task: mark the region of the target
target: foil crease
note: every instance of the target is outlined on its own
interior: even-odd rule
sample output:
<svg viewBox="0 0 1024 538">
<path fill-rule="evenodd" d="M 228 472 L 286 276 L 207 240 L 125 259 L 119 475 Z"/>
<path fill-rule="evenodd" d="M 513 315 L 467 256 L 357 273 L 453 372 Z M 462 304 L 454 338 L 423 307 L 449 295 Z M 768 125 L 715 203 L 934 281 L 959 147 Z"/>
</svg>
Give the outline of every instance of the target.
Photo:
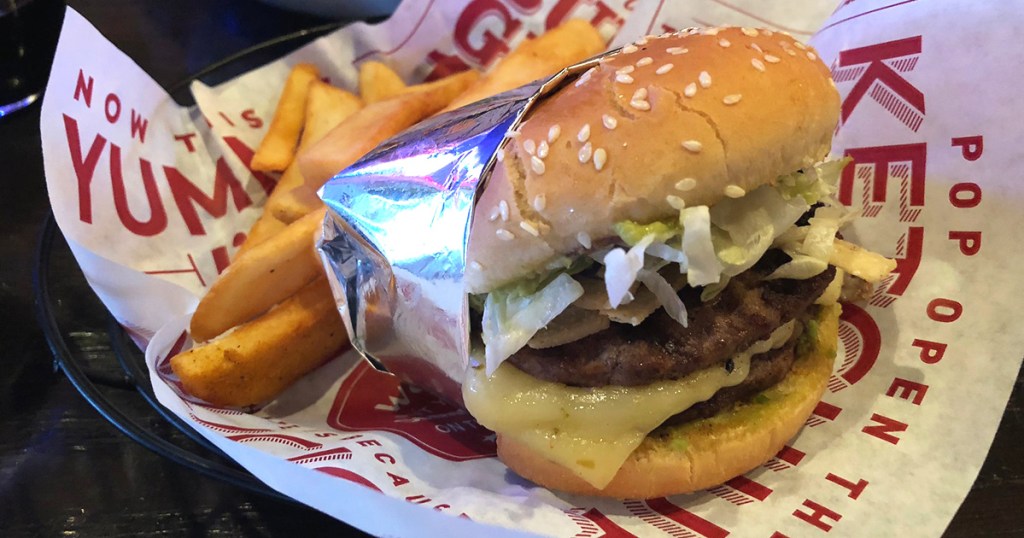
<svg viewBox="0 0 1024 538">
<path fill-rule="evenodd" d="M 574 76 L 595 65 L 599 57 L 567 68 L 548 79 L 536 82 L 428 120 L 386 142 L 358 162 L 333 177 L 319 192 L 328 209 L 318 247 L 340 312 L 354 348 L 374 366 L 456 402 L 461 402 L 461 385 L 470 361 L 470 323 L 468 301 L 463 282 L 470 229 L 476 200 L 496 162 L 496 154 L 536 102 Z"/>
</svg>

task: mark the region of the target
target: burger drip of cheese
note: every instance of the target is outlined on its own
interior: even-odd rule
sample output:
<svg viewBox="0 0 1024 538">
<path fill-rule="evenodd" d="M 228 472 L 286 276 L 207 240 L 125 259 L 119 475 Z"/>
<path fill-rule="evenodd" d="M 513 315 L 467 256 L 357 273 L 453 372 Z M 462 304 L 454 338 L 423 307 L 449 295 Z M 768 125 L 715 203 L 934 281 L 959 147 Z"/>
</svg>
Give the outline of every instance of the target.
<svg viewBox="0 0 1024 538">
<path fill-rule="evenodd" d="M 892 261 L 839 239 L 838 229 L 855 217 L 832 198 L 846 160 L 827 158 L 840 100 L 826 68 L 813 50 L 782 33 L 750 28 L 707 28 L 645 38 L 604 59 L 536 106 L 503 148 L 475 209 L 467 257 L 466 282 L 480 343 L 463 388 L 467 408 L 480 423 L 498 433 L 498 455 L 517 473 L 554 489 L 616 497 L 650 497 L 691 491 L 721 483 L 766 461 L 797 431 L 820 396 L 832 368 L 841 291 L 879 282 L 896 266 Z"/>
</svg>

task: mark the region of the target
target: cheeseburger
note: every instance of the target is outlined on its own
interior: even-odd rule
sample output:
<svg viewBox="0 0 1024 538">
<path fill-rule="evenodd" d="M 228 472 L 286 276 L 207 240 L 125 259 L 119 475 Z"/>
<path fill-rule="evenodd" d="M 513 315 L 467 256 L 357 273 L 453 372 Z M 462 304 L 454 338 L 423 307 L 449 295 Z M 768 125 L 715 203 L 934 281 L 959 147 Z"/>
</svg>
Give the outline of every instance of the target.
<svg viewBox="0 0 1024 538">
<path fill-rule="evenodd" d="M 497 432 L 499 457 L 516 473 L 551 489 L 623 498 L 645 498 L 693 491 L 719 484 L 768 460 L 797 432 L 815 406 L 832 371 L 841 295 L 860 296 L 895 267 L 889 260 L 843 241 L 837 231 L 852 216 L 831 198 L 844 161 L 827 159 L 840 100 L 827 68 L 810 48 L 783 34 L 746 28 L 711 28 L 645 38 L 606 57 L 539 103 L 508 139 L 476 204 L 467 254 L 465 280 L 480 346 L 463 387 L 464 403 L 481 424 Z"/>
</svg>

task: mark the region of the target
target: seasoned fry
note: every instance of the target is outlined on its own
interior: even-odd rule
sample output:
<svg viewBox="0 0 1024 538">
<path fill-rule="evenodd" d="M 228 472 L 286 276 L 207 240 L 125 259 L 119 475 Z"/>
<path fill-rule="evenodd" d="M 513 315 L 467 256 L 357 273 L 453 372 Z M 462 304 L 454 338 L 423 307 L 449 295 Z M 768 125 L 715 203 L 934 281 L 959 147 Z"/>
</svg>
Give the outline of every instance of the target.
<svg viewBox="0 0 1024 538">
<path fill-rule="evenodd" d="M 463 94 L 454 99 L 444 110 L 451 110 L 553 74 L 560 69 L 588 58 L 604 50 L 605 44 L 597 30 L 587 22 L 579 19 L 572 19 L 534 39 L 524 41 Z"/>
<path fill-rule="evenodd" d="M 359 89 L 361 98 L 367 105 L 390 98 L 402 93 L 407 86 L 398 75 L 391 68 L 384 64 L 376 61 L 367 61 L 359 66 Z"/>
<path fill-rule="evenodd" d="M 320 141 L 307 149 L 297 159 L 307 186 L 315 190 L 336 173 L 350 165 L 382 142 L 441 109 L 454 98 L 465 90 L 477 77 L 473 72 L 467 72 L 450 76 L 389 99 L 368 105 L 351 116 L 335 128 Z"/>
<path fill-rule="evenodd" d="M 327 279 L 321 276 L 261 316 L 243 325 L 221 338 L 195 347 L 171 359 L 171 367 L 189 393 L 215 405 L 245 407 L 260 404 L 270 400 L 299 378 L 339 353 L 348 342 L 347 334 L 340 318 Z"/>
<path fill-rule="evenodd" d="M 209 340 L 229 329 L 254 318 L 294 293 L 322 273 L 320 261 L 314 245 L 324 217 L 324 209 L 312 213 L 290 224 L 282 231 L 250 249 L 231 263 L 202 298 L 191 320 L 190 331 L 194 340 L 201 341 Z"/>
<path fill-rule="evenodd" d="M 299 64 L 294 67 L 286 82 L 269 128 L 253 158 L 251 165 L 254 170 L 263 171 L 283 171 L 293 159 L 303 123 L 309 86 L 312 81 L 318 79 L 319 73 L 315 66 L 308 64 Z"/>
</svg>

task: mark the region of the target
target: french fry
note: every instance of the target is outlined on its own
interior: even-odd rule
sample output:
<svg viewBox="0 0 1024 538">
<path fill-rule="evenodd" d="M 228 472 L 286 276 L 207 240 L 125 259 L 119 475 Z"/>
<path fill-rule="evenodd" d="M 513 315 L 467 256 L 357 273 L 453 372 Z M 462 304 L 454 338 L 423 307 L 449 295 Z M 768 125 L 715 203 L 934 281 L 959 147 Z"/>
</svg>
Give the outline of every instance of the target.
<svg viewBox="0 0 1024 538">
<path fill-rule="evenodd" d="M 297 164 L 294 160 L 287 167 L 265 203 L 264 212 L 250 230 L 244 242 L 235 254 L 236 258 L 246 251 L 284 229 L 290 223 L 322 205 L 316 195 L 296 197 L 291 191 L 298 187 L 305 188 L 303 179 Z M 362 102 L 358 97 L 351 93 L 319 80 L 313 80 L 309 85 L 301 138 L 298 151 L 316 142 L 343 120 L 362 107 Z"/>
<path fill-rule="evenodd" d="M 323 204 L 316 192 L 309 186 L 304 184 L 295 187 L 278 198 L 278 202 L 272 207 L 268 207 L 267 210 L 275 220 L 286 222 L 292 222 L 323 206 Z"/>
<path fill-rule="evenodd" d="M 206 341 L 214 338 L 231 328 L 251 320 L 291 295 L 322 273 L 321 264 L 314 245 L 324 217 L 324 209 L 309 214 L 287 226 L 284 230 L 250 249 L 231 263 L 202 298 L 191 320 L 190 331 L 195 341 Z"/>
<path fill-rule="evenodd" d="M 314 190 L 318 189 L 333 175 L 352 164 L 382 142 L 427 117 L 440 110 L 476 80 L 474 72 L 464 72 L 430 83 L 392 98 L 367 105 L 337 126 L 321 140 L 304 151 L 297 159 L 307 186 Z"/>
<path fill-rule="evenodd" d="M 293 159 L 303 123 L 309 85 L 314 80 L 318 79 L 319 73 L 315 66 L 308 64 L 299 64 L 293 68 L 286 82 L 276 108 L 274 116 L 261 144 L 254 155 L 251 165 L 254 170 L 263 171 L 283 171 Z"/>
<path fill-rule="evenodd" d="M 364 106 L 363 101 L 352 93 L 322 81 L 318 80 L 310 83 L 303 131 L 299 147 L 299 152 L 320 140 L 335 127 Z"/>
<path fill-rule="evenodd" d="M 367 61 L 359 66 L 359 89 L 361 98 L 367 105 L 390 98 L 402 93 L 406 86 L 402 79 L 387 65 L 376 61 Z"/>
<path fill-rule="evenodd" d="M 288 223 L 277 218 L 271 213 L 264 211 L 250 229 L 243 243 L 235 253 L 234 258 L 236 259 L 255 246 L 263 242 L 281 232 L 287 227 Z"/>
<path fill-rule="evenodd" d="M 533 39 L 524 41 L 505 57 L 489 72 L 463 94 L 454 99 L 444 110 L 452 110 L 473 102 L 492 96 L 544 77 L 552 75 L 560 69 L 588 58 L 604 50 L 605 44 L 598 31 L 585 20 L 573 19 Z"/>
<path fill-rule="evenodd" d="M 348 339 L 326 278 L 321 276 L 261 316 L 243 325 L 221 338 L 195 347 L 172 358 L 171 367 L 189 393 L 214 405 L 245 407 L 267 402 L 295 381 L 339 353 L 347 343 Z"/>
</svg>

